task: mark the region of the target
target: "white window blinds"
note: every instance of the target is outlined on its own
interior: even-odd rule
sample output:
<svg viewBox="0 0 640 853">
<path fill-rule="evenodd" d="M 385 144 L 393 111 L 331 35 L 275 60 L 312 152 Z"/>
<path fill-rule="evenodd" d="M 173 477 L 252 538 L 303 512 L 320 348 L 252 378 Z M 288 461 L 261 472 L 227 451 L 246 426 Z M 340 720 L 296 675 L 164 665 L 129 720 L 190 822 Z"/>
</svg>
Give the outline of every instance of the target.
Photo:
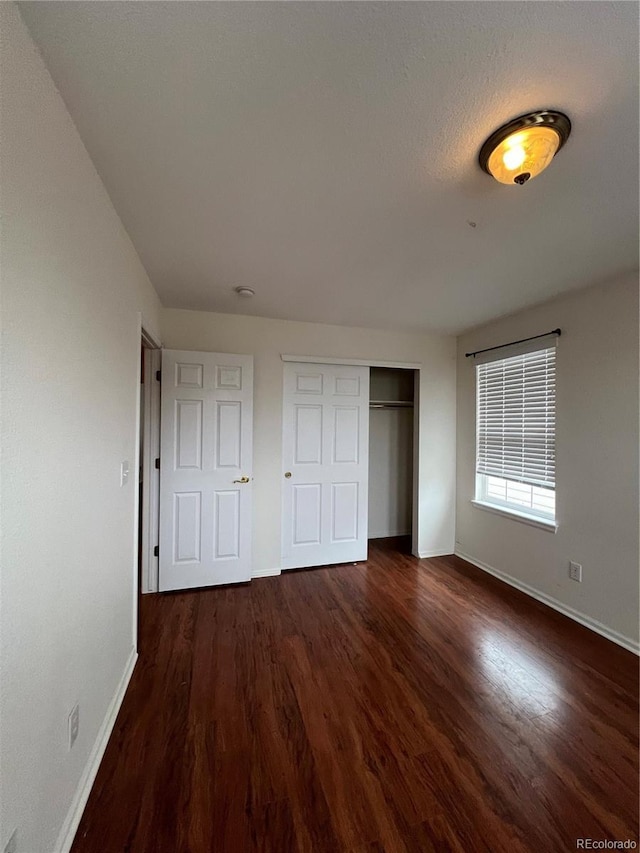
<svg viewBox="0 0 640 853">
<path fill-rule="evenodd" d="M 477 472 L 523 483 L 551 488 L 555 487 L 555 362 L 556 348 L 552 347 L 524 353 L 477 365 Z"/>
</svg>

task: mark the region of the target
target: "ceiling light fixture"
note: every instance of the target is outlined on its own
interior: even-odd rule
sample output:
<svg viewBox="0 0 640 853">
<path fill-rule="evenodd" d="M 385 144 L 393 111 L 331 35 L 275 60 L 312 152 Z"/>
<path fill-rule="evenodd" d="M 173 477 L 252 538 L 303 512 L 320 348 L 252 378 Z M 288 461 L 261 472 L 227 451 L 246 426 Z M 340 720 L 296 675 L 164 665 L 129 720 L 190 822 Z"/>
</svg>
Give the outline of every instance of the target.
<svg viewBox="0 0 640 853">
<path fill-rule="evenodd" d="M 522 185 L 543 171 L 566 142 L 571 132 L 571 123 L 568 117 L 562 113 L 549 110 L 545 110 L 527 114 L 514 119 L 491 134 L 482 147 L 479 154 L 479 161 L 482 169 L 501 183 Z"/>
<path fill-rule="evenodd" d="M 255 291 L 248 287 L 240 286 L 235 288 L 234 289 L 235 293 L 239 296 L 246 298 L 250 298 L 255 295 Z"/>
</svg>

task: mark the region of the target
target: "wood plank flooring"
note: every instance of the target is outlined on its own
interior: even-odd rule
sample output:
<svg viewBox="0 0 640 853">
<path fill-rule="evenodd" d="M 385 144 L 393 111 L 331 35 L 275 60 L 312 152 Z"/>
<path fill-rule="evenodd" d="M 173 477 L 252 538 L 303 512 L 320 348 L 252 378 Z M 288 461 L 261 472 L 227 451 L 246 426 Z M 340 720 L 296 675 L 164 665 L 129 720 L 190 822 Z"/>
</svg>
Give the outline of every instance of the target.
<svg viewBox="0 0 640 853">
<path fill-rule="evenodd" d="M 638 662 L 635 656 L 454 557 L 418 560 L 402 552 L 399 540 L 377 540 L 366 563 L 293 572 L 235 587 L 142 597 L 140 657 L 75 840 L 72 853 L 332 853 L 526 851 L 541 853 L 576 849 L 576 838 L 638 841 Z"/>
</svg>

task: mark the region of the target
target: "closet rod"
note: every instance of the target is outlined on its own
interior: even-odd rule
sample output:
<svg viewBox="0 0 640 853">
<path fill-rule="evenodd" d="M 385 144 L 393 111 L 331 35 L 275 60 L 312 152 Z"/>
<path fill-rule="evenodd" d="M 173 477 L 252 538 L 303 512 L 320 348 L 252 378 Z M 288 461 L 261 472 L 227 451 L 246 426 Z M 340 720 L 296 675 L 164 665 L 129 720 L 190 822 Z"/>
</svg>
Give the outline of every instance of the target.
<svg viewBox="0 0 640 853">
<path fill-rule="evenodd" d="M 414 408 L 414 403 L 410 401 L 370 401 L 369 408 Z"/>
</svg>

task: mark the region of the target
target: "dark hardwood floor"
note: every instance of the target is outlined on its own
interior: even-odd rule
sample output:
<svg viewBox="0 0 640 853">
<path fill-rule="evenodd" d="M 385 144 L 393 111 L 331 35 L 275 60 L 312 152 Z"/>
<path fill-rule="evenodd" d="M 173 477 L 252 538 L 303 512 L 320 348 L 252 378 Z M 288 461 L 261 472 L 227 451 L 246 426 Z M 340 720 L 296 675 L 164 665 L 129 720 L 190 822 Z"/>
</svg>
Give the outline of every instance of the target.
<svg viewBox="0 0 640 853">
<path fill-rule="evenodd" d="M 534 851 L 538 853 L 576 849 L 576 838 L 638 841 L 638 662 L 635 656 L 454 557 L 419 560 L 398 551 L 398 541 L 384 540 L 372 544 L 367 563 L 286 573 L 279 577 L 254 580 L 251 585 L 142 597 L 140 657 L 74 843 L 73 853 L 296 853 L 435 851 Z"/>
</svg>

